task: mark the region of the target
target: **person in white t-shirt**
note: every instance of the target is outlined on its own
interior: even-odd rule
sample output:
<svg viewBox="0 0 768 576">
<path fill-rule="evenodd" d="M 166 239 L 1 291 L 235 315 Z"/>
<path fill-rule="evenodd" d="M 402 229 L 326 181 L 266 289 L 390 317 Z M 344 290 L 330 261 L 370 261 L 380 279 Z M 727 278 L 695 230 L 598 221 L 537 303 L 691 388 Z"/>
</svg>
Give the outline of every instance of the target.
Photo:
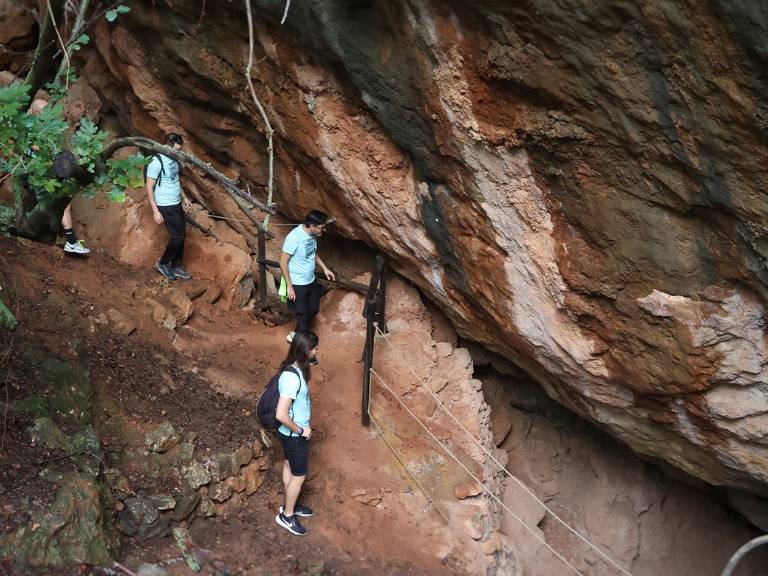
<svg viewBox="0 0 768 576">
<path fill-rule="evenodd" d="M 311 322 L 319 311 L 320 301 L 326 290 L 316 282 L 315 273 L 316 263 L 320 265 L 327 279 L 335 281 L 335 274 L 326 265 L 317 253 L 317 240 L 335 219 L 318 210 L 312 210 L 306 215 L 304 223 L 293 229 L 285 239 L 280 260 L 280 267 L 287 286 L 288 306 L 298 316 L 295 330 L 288 335 L 287 340 L 291 342 L 296 332 L 307 332 L 311 327 Z M 314 358 L 312 365 L 318 363 Z"/>
<path fill-rule="evenodd" d="M 179 278 L 187 280 L 192 277 L 182 266 L 185 238 L 185 216 L 182 203 L 178 161 L 159 153 L 153 155 L 153 159 L 148 166 L 146 174 L 146 186 L 148 198 L 153 211 L 154 220 L 158 225 L 164 224 L 170 236 L 167 246 L 159 261 L 155 265 L 156 270 L 170 281 Z M 171 146 L 176 150 L 180 150 L 183 144 L 182 135 L 171 133 L 166 136 L 166 145 Z"/>
</svg>

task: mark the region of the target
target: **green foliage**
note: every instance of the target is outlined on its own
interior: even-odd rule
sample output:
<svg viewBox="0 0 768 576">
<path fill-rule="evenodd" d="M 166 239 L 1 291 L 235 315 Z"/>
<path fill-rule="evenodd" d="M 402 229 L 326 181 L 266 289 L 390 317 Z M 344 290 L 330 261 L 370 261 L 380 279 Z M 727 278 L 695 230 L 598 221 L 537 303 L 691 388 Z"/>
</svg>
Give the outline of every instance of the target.
<svg viewBox="0 0 768 576">
<path fill-rule="evenodd" d="M 105 19 L 109 22 L 113 22 L 117 19 L 119 14 L 129 13 L 130 7 L 121 4 L 113 9 L 107 11 L 105 15 Z"/>
<path fill-rule="evenodd" d="M 78 129 L 72 136 L 72 152 L 78 157 L 81 166 L 85 167 L 91 174 L 95 173 L 96 163 L 104 149 L 107 136 L 107 132 L 101 131 L 89 118 L 83 118 Z"/>
<path fill-rule="evenodd" d="M 85 195 L 92 196 L 102 189 L 110 200 L 120 202 L 124 201 L 126 187 L 141 187 L 143 167 L 150 161 L 139 154 L 123 159 L 109 159 L 106 163 L 106 174 L 97 174 L 100 157 L 105 147 L 108 135 L 87 118 L 83 118 L 74 132 L 63 116 L 63 103 L 56 98 L 38 115 L 32 115 L 27 112 L 30 103 L 29 86 L 16 82 L 5 88 L 0 88 L 0 174 L 12 172 L 15 178 L 23 177 L 27 187 L 34 190 L 41 207 L 63 196 L 73 196 L 81 191 L 81 186 L 73 178 L 63 179 L 57 178 L 53 172 L 53 161 L 57 154 L 66 149 L 75 154 L 79 165 L 94 177 L 94 182 L 82 190 Z M 54 85 L 57 94 L 61 92 L 59 85 Z"/>
</svg>

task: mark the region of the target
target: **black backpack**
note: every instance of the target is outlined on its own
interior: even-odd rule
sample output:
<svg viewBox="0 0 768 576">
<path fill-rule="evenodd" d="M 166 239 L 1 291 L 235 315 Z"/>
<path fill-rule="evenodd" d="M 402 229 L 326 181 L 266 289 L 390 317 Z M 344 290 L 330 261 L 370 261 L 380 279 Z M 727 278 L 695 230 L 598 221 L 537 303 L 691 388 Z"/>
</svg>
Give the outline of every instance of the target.
<svg viewBox="0 0 768 576">
<path fill-rule="evenodd" d="M 165 173 L 164 163 L 163 163 L 162 159 L 159 154 L 153 153 L 151 158 L 157 158 L 161 166 L 161 170 L 155 183 L 155 187 L 161 183 L 162 177 Z M 143 173 L 145 184 L 147 180 L 147 173 L 149 164 L 145 164 L 143 169 Z"/>
<path fill-rule="evenodd" d="M 289 365 L 283 370 L 278 371 L 270 380 L 261 394 L 257 402 L 256 412 L 258 419 L 265 430 L 275 432 L 280 425 L 276 417 L 276 411 L 279 399 L 279 378 L 284 371 L 290 371 L 299 376 L 300 387 L 302 379 L 295 367 Z"/>
</svg>

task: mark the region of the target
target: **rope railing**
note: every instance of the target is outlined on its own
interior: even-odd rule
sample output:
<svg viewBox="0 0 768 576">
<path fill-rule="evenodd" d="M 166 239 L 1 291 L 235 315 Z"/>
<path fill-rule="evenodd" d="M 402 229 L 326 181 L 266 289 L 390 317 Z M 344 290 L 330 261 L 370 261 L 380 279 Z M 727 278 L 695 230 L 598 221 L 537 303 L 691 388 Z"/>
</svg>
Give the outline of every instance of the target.
<svg viewBox="0 0 768 576">
<path fill-rule="evenodd" d="M 513 511 L 497 496 L 444 444 L 421 420 L 393 390 L 372 367 L 369 371 L 389 393 L 446 453 L 495 501 L 520 524 L 527 531 L 539 542 L 548 549 L 574 573 L 578 576 L 585 576 L 580 571 L 555 549 L 547 543 L 543 537 L 533 529 L 527 525 L 523 519 Z"/>
<path fill-rule="evenodd" d="M 502 471 L 519 486 L 535 501 L 545 509 L 554 519 L 585 544 L 591 548 L 597 555 L 610 565 L 626 576 L 631 576 L 630 572 L 622 567 L 575 529 L 563 520 L 530 489 L 504 466 L 498 460 L 460 421 L 445 404 L 442 400 L 414 370 L 410 364 L 406 363 L 408 369 L 419 382 L 429 393 L 435 401 L 441 408 L 459 427 L 496 465 Z M 391 341 L 390 337 L 375 326 L 377 333 L 395 350 L 400 349 Z"/>
</svg>

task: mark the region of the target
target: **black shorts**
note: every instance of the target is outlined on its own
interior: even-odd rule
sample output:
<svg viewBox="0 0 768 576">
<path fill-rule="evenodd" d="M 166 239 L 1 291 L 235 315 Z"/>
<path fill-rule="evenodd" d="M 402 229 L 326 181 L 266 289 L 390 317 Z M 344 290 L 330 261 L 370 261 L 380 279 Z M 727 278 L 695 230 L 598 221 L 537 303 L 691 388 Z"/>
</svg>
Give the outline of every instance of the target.
<svg viewBox="0 0 768 576">
<path fill-rule="evenodd" d="M 285 457 L 289 464 L 292 476 L 306 476 L 308 471 L 308 449 L 309 441 L 302 436 L 294 435 L 290 437 L 278 432 L 277 435 L 282 444 Z"/>
<path fill-rule="evenodd" d="M 296 297 L 294 301 L 288 300 L 288 309 L 298 314 L 304 314 L 306 313 L 315 314 L 319 311 L 321 298 L 324 296 L 327 290 L 314 280 L 311 284 L 305 285 L 293 285 Z"/>
</svg>

